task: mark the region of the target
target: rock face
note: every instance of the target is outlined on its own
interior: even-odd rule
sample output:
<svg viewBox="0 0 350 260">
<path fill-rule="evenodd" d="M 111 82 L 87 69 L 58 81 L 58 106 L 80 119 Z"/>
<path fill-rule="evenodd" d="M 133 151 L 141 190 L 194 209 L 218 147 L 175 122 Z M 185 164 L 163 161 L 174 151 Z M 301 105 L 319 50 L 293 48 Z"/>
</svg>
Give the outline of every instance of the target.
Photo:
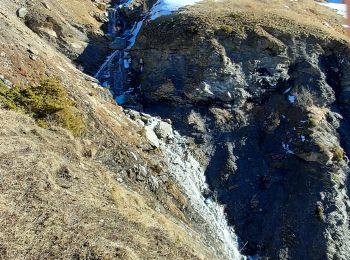
<svg viewBox="0 0 350 260">
<path fill-rule="evenodd" d="M 109 45 L 110 48 L 114 50 L 122 50 L 126 48 L 127 46 L 127 41 L 125 39 L 118 37 L 116 38 L 115 38 L 113 42 Z"/>
<path fill-rule="evenodd" d="M 103 11 L 91 1 L 87 1 L 83 6 L 79 1 L 74 0 L 72 1 L 62 0 L 57 2 L 51 1 L 42 2 L 44 1 L 32 0 L 34 1 L 27 1 L 27 6 L 17 10 L 18 16 L 22 18 L 26 26 L 39 35 L 62 53 L 72 60 L 77 64 L 81 66 L 81 69 L 90 74 L 94 74 L 104 60 L 109 51 L 108 46 L 109 42 L 101 29 L 102 23 L 109 21 Z"/>
<path fill-rule="evenodd" d="M 220 8 L 221 3 L 211 4 L 210 16 L 205 4 L 174 15 L 163 17 L 145 24 L 131 53 L 134 61 L 144 60 L 145 65 L 139 79 L 142 85 L 143 103 L 147 111 L 172 120 L 176 130 L 192 138 L 197 143 L 197 158 L 206 168 L 206 174 L 212 190 L 220 202 L 225 204 L 230 222 L 245 245 L 243 253 L 274 259 L 346 259 L 350 252 L 350 231 L 348 226 L 349 204 L 347 179 L 349 170 L 347 156 L 350 152 L 349 125 L 350 50 L 343 35 L 325 28 L 322 19 L 331 19 L 327 12 L 314 4 L 313 23 L 303 21 L 303 14 L 292 6 L 288 17 L 278 11 L 283 7 L 271 2 L 271 12 L 262 13 L 238 7 L 239 11 L 233 11 L 236 5 L 227 1 L 226 12 Z M 139 70 L 138 62 L 134 62 L 133 69 Z M 339 24 L 333 24 L 334 28 L 340 28 Z"/>
</svg>

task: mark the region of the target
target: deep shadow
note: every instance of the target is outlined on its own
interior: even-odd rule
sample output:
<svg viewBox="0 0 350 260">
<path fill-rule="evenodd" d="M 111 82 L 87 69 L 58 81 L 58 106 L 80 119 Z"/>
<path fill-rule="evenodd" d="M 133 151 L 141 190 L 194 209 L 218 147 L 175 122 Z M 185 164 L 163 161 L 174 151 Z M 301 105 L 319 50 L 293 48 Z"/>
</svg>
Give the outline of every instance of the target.
<svg viewBox="0 0 350 260">
<path fill-rule="evenodd" d="M 81 68 L 83 72 L 92 76 L 95 74 L 106 59 L 107 56 L 111 54 L 111 50 L 108 48 L 110 41 L 106 36 L 90 33 L 88 34 L 89 42 L 85 49 L 74 61 L 77 66 Z M 100 28 L 105 31 L 107 26 L 105 24 Z"/>
</svg>

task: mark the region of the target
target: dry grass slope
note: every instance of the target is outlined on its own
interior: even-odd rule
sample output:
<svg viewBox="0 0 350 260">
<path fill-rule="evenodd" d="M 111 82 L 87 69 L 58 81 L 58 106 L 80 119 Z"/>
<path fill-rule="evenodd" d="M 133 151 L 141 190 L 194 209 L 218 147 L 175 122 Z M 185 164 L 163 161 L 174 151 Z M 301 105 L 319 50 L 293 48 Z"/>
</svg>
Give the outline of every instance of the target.
<svg viewBox="0 0 350 260">
<path fill-rule="evenodd" d="M 153 210 L 145 199 L 137 193 L 127 189 L 124 185 L 119 184 L 112 178 L 113 174 L 100 164 L 93 160 L 82 156 L 83 145 L 64 130 L 58 129 L 54 132 L 35 126 L 32 119 L 10 111 L 0 110 L 0 176 L 0 223 L 1 227 L 0 238 L 1 259 L 23 259 L 28 257 L 32 259 L 55 259 L 59 258 L 88 259 L 207 259 L 210 254 L 197 239 L 191 238 L 187 229 L 173 218 Z"/>
</svg>

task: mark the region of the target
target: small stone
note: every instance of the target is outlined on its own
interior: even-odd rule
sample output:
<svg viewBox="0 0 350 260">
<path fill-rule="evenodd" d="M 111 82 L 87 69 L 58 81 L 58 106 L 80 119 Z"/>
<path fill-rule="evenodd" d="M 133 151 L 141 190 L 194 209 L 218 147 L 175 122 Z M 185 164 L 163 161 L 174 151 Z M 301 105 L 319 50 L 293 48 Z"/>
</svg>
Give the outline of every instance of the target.
<svg viewBox="0 0 350 260">
<path fill-rule="evenodd" d="M 143 176 L 141 177 L 146 177 L 148 173 L 146 167 L 140 165 L 139 168 L 139 175 Z"/>
<path fill-rule="evenodd" d="M 117 177 L 117 181 L 120 183 L 123 183 L 123 179 L 121 177 Z"/>
<path fill-rule="evenodd" d="M 172 120 L 170 119 L 164 119 L 164 123 L 165 122 L 172 125 Z"/>
<path fill-rule="evenodd" d="M 8 88 L 12 88 L 13 87 L 13 83 L 9 80 L 8 80 L 2 75 L 0 75 L 0 79 Z"/>
<path fill-rule="evenodd" d="M 135 120 L 140 119 L 140 113 L 136 111 L 132 110 L 129 110 L 128 112 L 128 116 L 129 115 L 131 119 Z"/>
<path fill-rule="evenodd" d="M 149 118 L 144 116 L 141 116 L 141 120 L 145 123 L 147 124 L 149 120 Z"/>
<path fill-rule="evenodd" d="M 51 9 L 47 2 L 42 2 L 43 5 L 46 9 L 51 10 Z"/>
<path fill-rule="evenodd" d="M 149 180 L 148 178 L 148 183 L 150 188 L 152 192 L 157 192 L 158 188 L 159 190 L 160 185 L 159 180 L 154 176 L 150 176 Z"/>
<path fill-rule="evenodd" d="M 30 58 L 31 59 L 35 61 L 38 59 L 38 56 L 35 55 L 31 53 L 29 56 Z"/>
<path fill-rule="evenodd" d="M 37 56 L 39 55 L 39 51 L 33 48 L 29 48 L 28 51 L 28 52 Z"/>
<path fill-rule="evenodd" d="M 161 121 L 160 121 L 155 128 L 154 132 L 155 132 L 159 139 L 164 139 L 172 137 L 173 133 L 172 132 L 172 126 L 168 123 Z"/>
<path fill-rule="evenodd" d="M 158 148 L 159 146 L 159 140 L 157 136 L 153 130 L 151 126 L 146 126 L 145 129 L 145 135 L 149 142 L 152 146 Z"/>
<path fill-rule="evenodd" d="M 134 154 L 136 153 L 131 152 L 130 153 L 133 157 L 136 162 L 138 159 L 136 155 Z"/>
<path fill-rule="evenodd" d="M 98 3 L 97 2 L 96 7 L 102 11 L 106 11 L 107 9 L 107 5 L 104 3 Z"/>
<path fill-rule="evenodd" d="M 205 199 L 205 204 L 209 205 L 213 204 L 213 201 L 212 197 L 209 197 Z"/>
<path fill-rule="evenodd" d="M 24 8 L 19 8 L 17 11 L 17 13 L 18 17 L 23 18 L 27 15 L 28 11 L 27 9 L 23 7 Z"/>
</svg>

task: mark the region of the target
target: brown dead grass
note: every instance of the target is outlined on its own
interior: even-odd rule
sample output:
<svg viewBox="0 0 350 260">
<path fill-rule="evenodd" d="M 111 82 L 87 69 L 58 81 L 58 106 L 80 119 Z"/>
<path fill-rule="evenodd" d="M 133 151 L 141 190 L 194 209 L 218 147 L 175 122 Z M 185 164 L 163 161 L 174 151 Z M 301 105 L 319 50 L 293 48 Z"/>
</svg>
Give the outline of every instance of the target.
<svg viewBox="0 0 350 260">
<path fill-rule="evenodd" d="M 3 259 L 23 259 L 27 257 L 34 259 L 45 258 L 54 259 L 58 257 L 67 258 L 94 256 L 101 259 L 209 259 L 213 257 L 195 233 L 168 215 L 155 211 L 141 195 L 128 189 L 115 181 L 112 174 L 100 164 L 88 158 L 83 157 L 84 145 L 72 137 L 68 132 L 58 129 L 54 132 L 37 127 L 31 119 L 11 111 L 0 110 L 0 169 L 1 176 L 0 187 L 0 245 Z"/>
<path fill-rule="evenodd" d="M 344 18 L 336 14 L 333 10 L 319 5 L 313 0 L 300 0 L 296 2 L 292 2 L 288 0 L 235 0 L 213 1 L 208 0 L 190 7 L 184 12 L 195 16 L 205 23 L 208 28 L 215 28 L 219 29 L 223 26 L 232 26 L 234 32 L 239 32 L 242 28 L 249 29 L 253 29 L 259 27 L 275 29 L 285 33 L 293 33 L 297 35 L 315 35 L 321 38 L 329 37 L 339 39 L 346 39 L 342 25 L 345 23 Z"/>
</svg>

